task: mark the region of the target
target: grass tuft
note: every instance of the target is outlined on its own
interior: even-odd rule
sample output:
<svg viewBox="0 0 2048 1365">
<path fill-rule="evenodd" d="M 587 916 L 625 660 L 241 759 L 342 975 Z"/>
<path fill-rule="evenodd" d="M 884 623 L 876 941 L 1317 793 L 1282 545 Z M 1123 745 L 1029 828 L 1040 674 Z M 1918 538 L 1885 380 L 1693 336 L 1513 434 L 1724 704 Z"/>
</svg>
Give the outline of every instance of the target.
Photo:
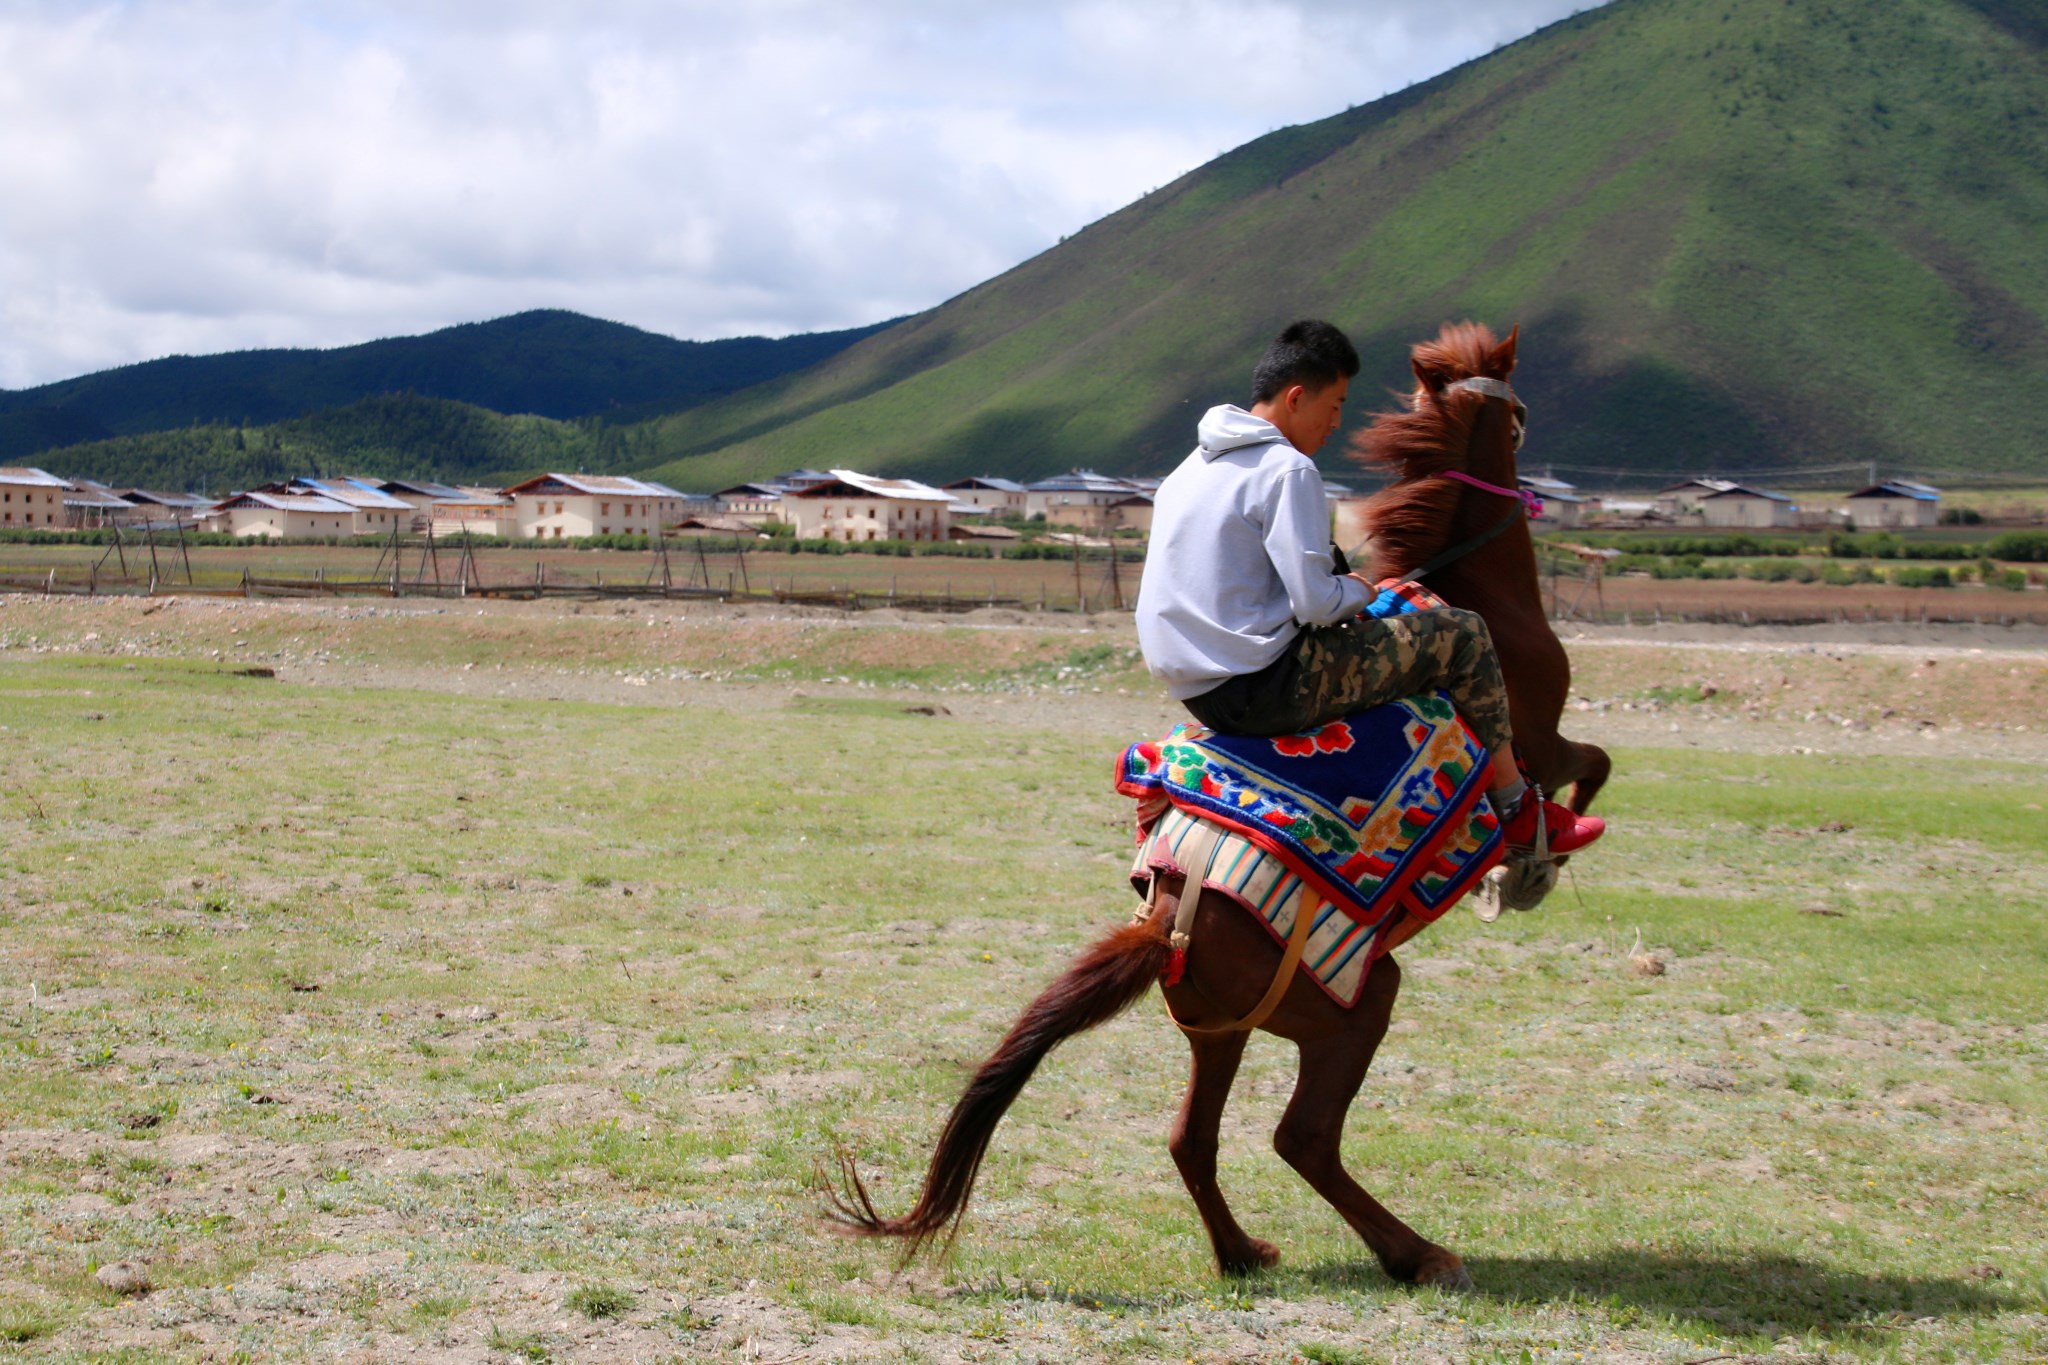
<svg viewBox="0 0 2048 1365">
<path fill-rule="evenodd" d="M 565 1301 L 568 1307 L 593 1320 L 621 1317 L 633 1307 L 636 1297 L 629 1291 L 616 1287 L 598 1284 L 584 1284 L 571 1291 Z"/>
</svg>

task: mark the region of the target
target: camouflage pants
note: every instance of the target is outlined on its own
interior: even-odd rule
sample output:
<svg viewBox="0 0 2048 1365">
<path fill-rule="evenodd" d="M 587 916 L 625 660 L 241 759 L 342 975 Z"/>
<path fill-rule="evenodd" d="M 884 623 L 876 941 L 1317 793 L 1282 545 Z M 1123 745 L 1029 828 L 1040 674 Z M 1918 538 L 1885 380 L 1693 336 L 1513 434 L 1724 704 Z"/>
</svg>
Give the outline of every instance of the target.
<svg viewBox="0 0 2048 1365">
<path fill-rule="evenodd" d="M 1257 735 L 1291 734 L 1405 696 L 1443 689 L 1489 751 L 1508 745 L 1512 736 L 1506 690 L 1488 628 L 1478 614 L 1455 608 L 1435 608 L 1387 618 L 1358 617 L 1328 626 L 1304 628 L 1286 652 L 1260 672 L 1236 677 L 1184 703 L 1199 722 L 1218 732 Z"/>
</svg>

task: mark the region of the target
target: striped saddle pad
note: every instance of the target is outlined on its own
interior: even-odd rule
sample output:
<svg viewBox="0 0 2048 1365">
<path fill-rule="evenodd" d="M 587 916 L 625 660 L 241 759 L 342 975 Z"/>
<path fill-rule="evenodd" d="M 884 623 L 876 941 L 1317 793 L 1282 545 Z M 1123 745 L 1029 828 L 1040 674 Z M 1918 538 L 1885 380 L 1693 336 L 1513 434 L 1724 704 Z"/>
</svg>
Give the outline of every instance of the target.
<svg viewBox="0 0 2048 1365">
<path fill-rule="evenodd" d="M 1300 735 L 1265 738 L 1221 735 L 1184 723 L 1159 742 L 1134 745 L 1123 756 L 1116 788 L 1138 801 L 1139 845 L 1131 876 L 1141 890 L 1154 872 L 1192 873 L 1177 857 L 1196 821 L 1215 825 L 1221 834 L 1202 881 L 1257 916 L 1279 942 L 1289 938 L 1298 905 L 1309 904 L 1317 916 L 1302 963 L 1335 1001 L 1348 1007 L 1358 999 L 1367 968 L 1388 946 L 1390 932 L 1406 918 L 1433 923 L 1500 860 L 1504 850 L 1499 822 L 1484 796 L 1491 761 L 1445 697 L 1437 693 L 1390 703 Z"/>
</svg>

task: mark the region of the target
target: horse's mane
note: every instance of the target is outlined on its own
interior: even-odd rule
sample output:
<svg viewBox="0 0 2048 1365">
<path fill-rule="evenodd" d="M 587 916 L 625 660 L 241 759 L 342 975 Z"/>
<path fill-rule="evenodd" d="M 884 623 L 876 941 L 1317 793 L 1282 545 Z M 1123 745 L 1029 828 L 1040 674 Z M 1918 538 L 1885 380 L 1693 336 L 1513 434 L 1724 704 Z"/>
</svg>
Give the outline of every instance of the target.
<svg viewBox="0 0 2048 1365">
<path fill-rule="evenodd" d="M 1387 576 L 1414 569 L 1441 548 L 1463 489 L 1456 481 L 1424 477 L 1464 465 L 1474 422 L 1483 408 L 1484 397 L 1468 390 L 1443 391 L 1444 384 L 1481 374 L 1496 347 L 1496 336 L 1482 323 L 1447 323 L 1435 339 L 1416 344 L 1410 351 L 1416 366 L 1437 380 L 1435 390 L 1420 383 L 1403 398 L 1404 408 L 1382 413 L 1352 441 L 1353 457 L 1393 473 L 1398 480 L 1368 500 L 1365 523 L 1372 547 L 1374 575 Z"/>
</svg>

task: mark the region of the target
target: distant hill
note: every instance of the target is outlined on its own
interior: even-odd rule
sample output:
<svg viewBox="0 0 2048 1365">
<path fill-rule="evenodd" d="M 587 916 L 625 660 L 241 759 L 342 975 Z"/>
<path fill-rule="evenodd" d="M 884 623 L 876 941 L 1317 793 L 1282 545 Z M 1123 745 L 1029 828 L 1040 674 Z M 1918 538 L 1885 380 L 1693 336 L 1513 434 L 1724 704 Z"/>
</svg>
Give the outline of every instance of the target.
<svg viewBox="0 0 2048 1365">
<path fill-rule="evenodd" d="M 173 356 L 19 391 L 0 391 L 0 461 L 24 461 L 47 450 L 80 442 L 202 424 L 271 424 L 378 395 L 407 393 L 462 402 L 503 414 L 530 414 L 562 420 L 590 416 L 622 418 L 677 411 L 822 360 L 880 329 L 874 327 L 773 339 L 752 337 L 706 342 L 684 341 L 566 311 L 545 310 L 331 350 L 258 350 L 208 356 Z"/>
<path fill-rule="evenodd" d="M 1116 472 L 1162 472 L 1190 446 L 1194 417 L 1212 401 L 1240 400 L 1262 342 L 1293 316 L 1328 315 L 1357 337 L 1367 365 L 1352 406 L 1362 412 L 1406 379 L 1405 347 L 1449 318 L 1524 325 L 1519 388 L 1533 409 L 1527 460 L 1585 467 L 1729 470 L 1863 460 L 1920 470 L 2048 470 L 2048 443 L 2027 405 L 2048 386 L 2048 6 L 2035 0 L 1616 0 L 1395 96 L 1248 143 L 1011 271 L 805 370 L 645 427 L 661 459 L 652 473 L 680 487 L 711 487 L 797 465 L 848 465 L 932 479 L 983 471 L 1030 477 L 1081 464 Z"/>
<path fill-rule="evenodd" d="M 71 446 L 37 457 L 54 473 L 95 478 L 114 485 L 221 494 L 291 477 L 358 474 L 380 478 L 413 477 L 455 482 L 499 482 L 548 469 L 610 471 L 645 462 L 648 452 L 632 449 L 629 436 L 593 421 L 570 423 L 529 415 L 507 416 L 473 405 L 415 395 L 383 395 L 266 426 L 203 424 Z"/>
</svg>

